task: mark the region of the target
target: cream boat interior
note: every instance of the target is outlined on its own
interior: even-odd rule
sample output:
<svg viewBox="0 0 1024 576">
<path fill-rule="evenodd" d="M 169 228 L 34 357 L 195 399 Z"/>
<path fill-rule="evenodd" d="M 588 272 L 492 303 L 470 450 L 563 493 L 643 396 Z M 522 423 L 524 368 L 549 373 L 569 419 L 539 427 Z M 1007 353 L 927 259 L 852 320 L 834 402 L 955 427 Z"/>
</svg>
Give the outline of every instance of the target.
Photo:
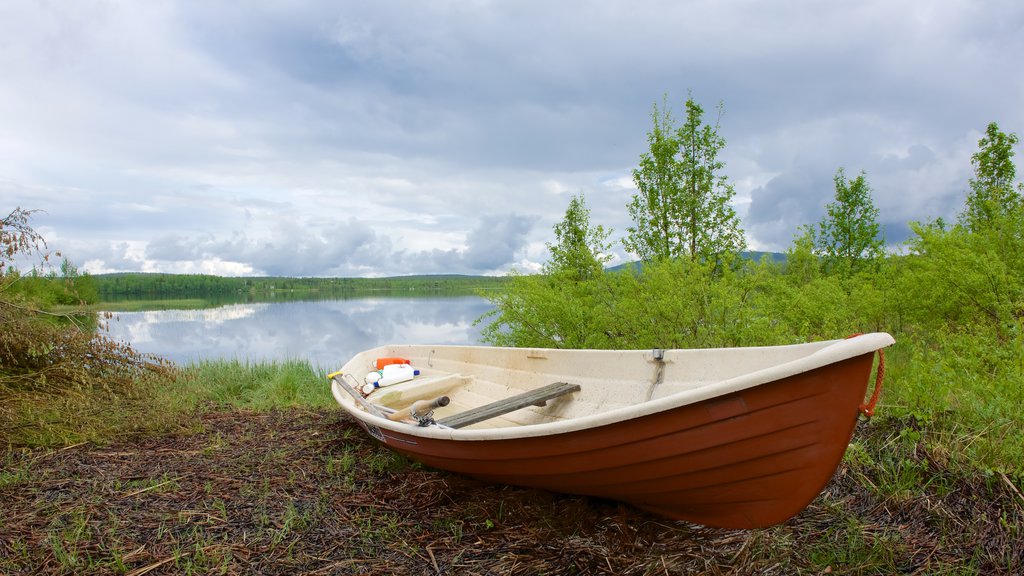
<svg viewBox="0 0 1024 576">
<path fill-rule="evenodd" d="M 557 382 L 578 384 L 580 389 L 548 401 L 542 406 L 525 407 L 457 430 L 440 426 L 421 427 L 411 422 L 395 422 L 369 411 L 337 382 L 332 382 L 332 393 L 342 407 L 366 424 L 431 437 L 474 439 L 533 436 L 584 428 L 628 419 L 714 397 L 806 371 L 874 351 L 894 343 L 892 337 L 882 332 L 845 339 L 786 346 L 679 350 L 579 350 L 407 345 L 386 346 L 359 353 L 340 370 L 343 380 L 357 390 L 378 357 L 406 357 L 421 374 L 412 380 L 375 390 L 365 400 L 387 412 L 404 408 L 416 401 L 448 396 L 450 404 L 436 409 L 432 416 L 439 421 L 454 415 Z"/>
</svg>

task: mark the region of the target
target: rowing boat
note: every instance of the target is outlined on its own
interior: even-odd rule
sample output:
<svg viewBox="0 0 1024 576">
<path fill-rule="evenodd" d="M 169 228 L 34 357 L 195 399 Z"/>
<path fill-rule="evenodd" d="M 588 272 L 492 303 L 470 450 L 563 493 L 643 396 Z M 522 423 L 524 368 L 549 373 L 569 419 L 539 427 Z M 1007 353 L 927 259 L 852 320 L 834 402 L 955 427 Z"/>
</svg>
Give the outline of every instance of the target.
<svg viewBox="0 0 1024 576">
<path fill-rule="evenodd" d="M 710 349 L 634 350 L 580 350 L 462 346 L 395 345 L 360 352 L 330 377 L 333 397 L 368 433 L 391 449 L 427 465 L 487 481 L 618 500 L 667 517 L 724 528 L 755 528 L 781 523 L 800 512 L 821 492 L 836 470 L 851 439 L 859 414 L 871 414 L 880 391 L 882 374 L 881 350 L 895 342 L 887 333 L 872 333 L 844 339 L 783 346 Z M 360 390 L 378 358 L 402 358 L 420 372 L 415 378 L 363 394 Z M 865 403 L 876 351 L 880 356 L 872 398 Z"/>
</svg>

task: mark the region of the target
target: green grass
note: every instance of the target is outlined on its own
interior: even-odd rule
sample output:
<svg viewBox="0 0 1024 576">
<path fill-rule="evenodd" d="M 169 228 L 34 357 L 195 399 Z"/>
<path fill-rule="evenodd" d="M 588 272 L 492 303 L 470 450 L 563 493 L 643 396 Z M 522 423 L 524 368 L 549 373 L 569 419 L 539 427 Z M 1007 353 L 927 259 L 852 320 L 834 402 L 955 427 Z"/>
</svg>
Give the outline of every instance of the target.
<svg viewBox="0 0 1024 576">
<path fill-rule="evenodd" d="M 218 306 L 223 304 L 209 300 L 198 298 L 180 298 L 174 299 L 135 300 L 107 301 L 85 304 L 65 305 L 67 304 L 54 305 L 47 307 L 47 311 L 53 314 L 74 315 L 108 312 L 114 313 L 121 312 L 132 312 L 162 310 L 193 310 L 204 309 Z"/>
<path fill-rule="evenodd" d="M 192 405 L 208 402 L 255 410 L 301 406 L 315 408 L 332 406 L 334 402 L 327 384 L 326 371 L 313 369 L 307 361 L 292 361 L 249 363 L 236 360 L 226 361 L 206 361 L 184 368 L 184 385 L 180 391 L 183 398 Z"/>
<path fill-rule="evenodd" d="M 328 407 L 335 404 L 330 394 L 325 371 L 313 369 L 307 362 L 295 361 L 252 363 L 237 361 L 216 361 L 197 364 L 176 371 L 173 378 L 155 377 L 137 382 L 133 390 L 116 392 L 103 389 L 57 396 L 46 394 L 18 396 L 16 407 L 9 407 L 16 416 L 8 429 L 0 431 L 0 444 L 31 447 L 61 447 L 85 442 L 106 443 L 129 436 L 151 436 L 201 427 L 200 413 L 212 409 L 226 407 L 255 410 L 294 407 Z M 0 476 L 0 482 L 11 481 L 6 476 Z"/>
<path fill-rule="evenodd" d="M 888 352 L 886 387 L 878 414 L 899 418 L 910 418 L 915 421 L 921 441 L 949 464 L 963 468 L 996 471 L 1024 477 L 1024 342 L 1024 335 L 1003 344 L 984 334 L 961 332 L 926 341 L 909 336 L 903 337 Z"/>
</svg>

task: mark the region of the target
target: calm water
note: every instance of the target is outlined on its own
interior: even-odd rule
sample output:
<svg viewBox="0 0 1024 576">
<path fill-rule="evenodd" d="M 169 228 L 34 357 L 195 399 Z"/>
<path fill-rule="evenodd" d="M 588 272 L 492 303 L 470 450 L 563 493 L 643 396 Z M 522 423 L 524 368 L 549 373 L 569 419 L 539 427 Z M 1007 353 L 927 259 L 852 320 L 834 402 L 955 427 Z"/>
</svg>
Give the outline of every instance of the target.
<svg viewBox="0 0 1024 576">
<path fill-rule="evenodd" d="M 202 359 L 238 359 L 247 361 L 301 359 L 325 369 L 336 369 L 357 352 L 384 344 L 479 344 L 480 326 L 473 326 L 473 321 L 493 307 L 485 300 L 475 295 L 424 298 L 371 297 L 341 300 L 232 304 L 205 310 L 168 310 L 137 312 L 119 312 L 109 323 L 111 336 L 132 345 L 138 351 L 158 354 L 182 364 Z"/>
</svg>

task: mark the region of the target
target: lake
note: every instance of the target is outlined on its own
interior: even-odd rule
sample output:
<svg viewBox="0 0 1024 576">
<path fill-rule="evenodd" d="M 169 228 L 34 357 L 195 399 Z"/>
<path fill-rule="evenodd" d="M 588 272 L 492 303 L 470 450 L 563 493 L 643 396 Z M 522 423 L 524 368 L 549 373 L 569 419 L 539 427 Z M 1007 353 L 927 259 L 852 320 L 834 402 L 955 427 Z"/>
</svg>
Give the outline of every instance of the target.
<svg viewBox="0 0 1024 576">
<path fill-rule="evenodd" d="M 197 310 L 158 310 L 135 312 L 119 312 L 108 322 L 110 337 L 128 343 L 140 352 L 157 354 L 182 365 L 201 360 L 237 359 L 250 362 L 298 359 L 308 361 L 316 368 L 337 369 L 357 352 L 385 344 L 479 344 L 482 325 L 474 327 L 474 321 L 494 307 L 480 296 L 394 297 L 367 297 L 346 299 L 309 301 L 238 303 Z"/>
</svg>

